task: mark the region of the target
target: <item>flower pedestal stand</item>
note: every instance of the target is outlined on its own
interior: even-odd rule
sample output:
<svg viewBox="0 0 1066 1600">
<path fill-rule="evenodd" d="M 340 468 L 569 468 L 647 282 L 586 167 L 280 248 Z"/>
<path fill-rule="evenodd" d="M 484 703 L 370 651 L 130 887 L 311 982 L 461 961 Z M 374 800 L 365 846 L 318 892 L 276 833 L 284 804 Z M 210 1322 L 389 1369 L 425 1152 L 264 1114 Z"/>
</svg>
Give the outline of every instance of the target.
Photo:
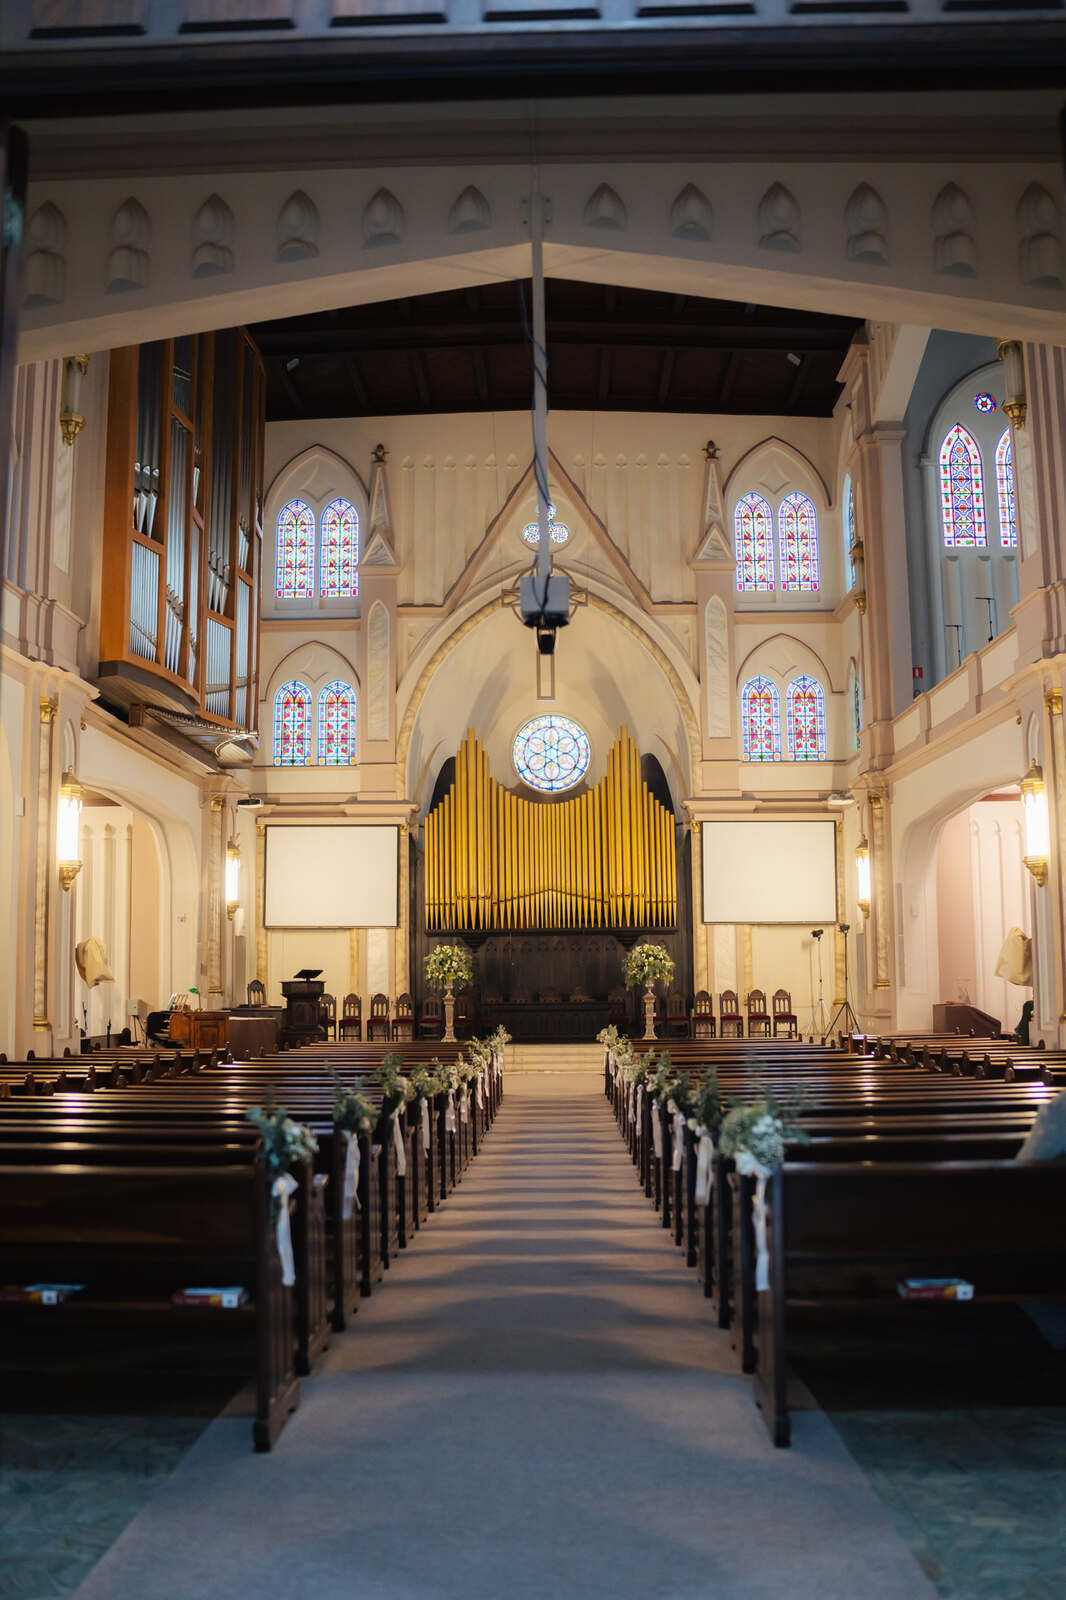
<svg viewBox="0 0 1066 1600">
<path fill-rule="evenodd" d="M 454 1019 L 455 1001 L 451 983 L 445 989 L 444 1002 L 445 1026 L 441 1042 L 456 1042 L 456 1036 L 454 1030 Z"/>
<path fill-rule="evenodd" d="M 644 1041 L 655 1041 L 655 999 L 653 982 L 649 981 L 645 986 L 643 1001 L 644 1009 L 645 1030 L 643 1036 Z"/>
</svg>

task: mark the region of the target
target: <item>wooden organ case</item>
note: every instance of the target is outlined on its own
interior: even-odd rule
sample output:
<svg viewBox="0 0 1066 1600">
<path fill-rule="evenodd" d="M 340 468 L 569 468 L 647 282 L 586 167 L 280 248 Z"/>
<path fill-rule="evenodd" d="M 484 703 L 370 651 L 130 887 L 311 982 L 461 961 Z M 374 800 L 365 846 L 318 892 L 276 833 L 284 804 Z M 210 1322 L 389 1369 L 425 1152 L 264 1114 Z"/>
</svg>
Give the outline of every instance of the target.
<svg viewBox="0 0 1066 1600">
<path fill-rule="evenodd" d="M 111 352 L 100 646 L 99 685 L 105 698 L 123 705 L 148 703 L 242 729 L 255 729 L 257 714 L 258 624 L 262 527 L 265 388 L 262 359 L 243 328 L 165 340 Z"/>
</svg>

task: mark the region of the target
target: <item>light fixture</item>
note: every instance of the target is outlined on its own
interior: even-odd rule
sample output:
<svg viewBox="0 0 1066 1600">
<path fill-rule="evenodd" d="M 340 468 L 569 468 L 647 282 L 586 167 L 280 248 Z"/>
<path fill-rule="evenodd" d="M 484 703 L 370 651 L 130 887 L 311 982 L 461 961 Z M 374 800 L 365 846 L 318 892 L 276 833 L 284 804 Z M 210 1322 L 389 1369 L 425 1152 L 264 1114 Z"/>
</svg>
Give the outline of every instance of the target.
<svg viewBox="0 0 1066 1600">
<path fill-rule="evenodd" d="M 225 879 L 226 912 L 229 919 L 233 919 L 239 904 L 240 847 L 237 841 L 231 838 L 227 845 Z"/>
<path fill-rule="evenodd" d="M 865 568 L 863 543 L 860 538 L 856 538 L 849 552 L 853 575 L 853 586 L 856 605 L 861 613 L 865 614 L 867 603 L 867 599 L 865 587 Z"/>
<path fill-rule="evenodd" d="M 62 890 L 68 891 L 81 869 L 82 863 L 80 855 L 80 819 L 84 796 L 84 790 L 70 768 L 63 774 L 59 792 L 57 812 L 57 866 Z"/>
<path fill-rule="evenodd" d="M 996 341 L 998 356 L 1003 366 L 1005 393 L 1002 409 L 1017 429 L 1024 428 L 1027 410 L 1024 357 L 1022 345 L 1017 339 L 1004 340 L 1000 339 Z"/>
<path fill-rule="evenodd" d="M 71 447 L 85 423 L 85 417 L 80 410 L 80 394 L 82 381 L 87 371 L 89 360 L 88 354 L 65 358 L 64 365 L 61 411 L 59 419 L 63 442 Z"/>
<path fill-rule="evenodd" d="M 869 845 L 864 835 L 856 847 L 855 853 L 857 900 L 857 904 L 864 917 L 869 917 L 871 905 L 871 871 Z"/>
<path fill-rule="evenodd" d="M 1025 848 L 1024 863 L 1040 887 L 1047 883 L 1050 836 L 1046 786 L 1041 768 L 1034 759 L 1020 786 L 1025 832 Z"/>
</svg>

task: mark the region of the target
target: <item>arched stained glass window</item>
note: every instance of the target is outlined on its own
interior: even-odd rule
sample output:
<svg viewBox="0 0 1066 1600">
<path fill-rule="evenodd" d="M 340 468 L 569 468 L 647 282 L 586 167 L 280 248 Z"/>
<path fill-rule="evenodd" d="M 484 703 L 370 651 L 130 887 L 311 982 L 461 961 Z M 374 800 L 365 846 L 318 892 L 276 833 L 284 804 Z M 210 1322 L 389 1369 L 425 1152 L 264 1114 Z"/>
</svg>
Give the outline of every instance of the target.
<svg viewBox="0 0 1066 1600">
<path fill-rule="evenodd" d="M 320 595 L 329 598 L 348 598 L 358 595 L 359 519 L 355 507 L 347 500 L 339 498 L 330 502 L 322 512 L 320 528 L 321 546 L 321 574 Z"/>
<path fill-rule="evenodd" d="M 849 591 L 855 584 L 855 568 L 851 552 L 856 540 L 856 519 L 855 502 L 852 481 L 849 473 L 845 478 L 842 498 L 844 551 L 844 564 L 846 587 Z"/>
<path fill-rule="evenodd" d="M 518 774 L 531 787 L 547 792 L 556 792 L 567 788 L 578 782 L 588 769 L 591 753 L 588 737 L 577 723 L 568 718 L 552 714 L 545 714 L 532 719 L 521 728 L 515 738 L 513 749 L 513 763 Z"/>
<path fill-rule="evenodd" d="M 854 664 L 850 666 L 849 681 L 852 727 L 852 747 L 856 752 L 860 746 L 860 739 L 862 728 L 862 707 L 861 684 Z"/>
<path fill-rule="evenodd" d="M 737 502 L 735 513 L 736 584 L 738 591 L 772 591 L 774 586 L 773 517 L 770 504 L 757 493 L 748 493 Z"/>
<path fill-rule="evenodd" d="M 939 455 L 942 521 L 944 544 L 949 548 L 986 546 L 986 532 L 982 464 L 979 448 L 967 430 L 957 423 L 945 437 Z"/>
<path fill-rule="evenodd" d="M 808 497 L 798 492 L 789 494 L 781 501 L 778 512 L 779 545 L 781 588 L 787 591 L 817 591 L 819 587 L 819 571 L 817 517 L 814 505 Z"/>
<path fill-rule="evenodd" d="M 825 697 L 822 685 L 809 675 L 802 675 L 789 683 L 786 693 L 786 708 L 788 751 L 790 760 L 826 760 L 826 730 Z"/>
<path fill-rule="evenodd" d="M 777 761 L 781 759 L 780 700 L 777 688 L 770 679 L 757 675 L 745 684 L 741 692 L 741 720 L 744 761 Z"/>
<path fill-rule="evenodd" d="M 999 440 L 996 451 L 996 471 L 998 499 L 1000 539 L 1001 546 L 1013 548 L 1017 546 L 1016 504 L 1015 495 L 1011 432 L 1009 426 Z"/>
<path fill-rule="evenodd" d="M 297 680 L 291 680 L 279 689 L 274 699 L 274 765 L 299 766 L 312 764 L 312 699 L 309 689 Z"/>
<path fill-rule="evenodd" d="M 311 598 L 314 590 L 315 520 L 311 508 L 302 500 L 293 500 L 284 506 L 278 516 L 276 546 L 276 597 L 286 599 Z"/>
<path fill-rule="evenodd" d="M 351 765 L 357 762 L 356 717 L 356 697 L 352 687 L 335 678 L 320 691 L 318 703 L 318 762 L 323 765 Z"/>
</svg>

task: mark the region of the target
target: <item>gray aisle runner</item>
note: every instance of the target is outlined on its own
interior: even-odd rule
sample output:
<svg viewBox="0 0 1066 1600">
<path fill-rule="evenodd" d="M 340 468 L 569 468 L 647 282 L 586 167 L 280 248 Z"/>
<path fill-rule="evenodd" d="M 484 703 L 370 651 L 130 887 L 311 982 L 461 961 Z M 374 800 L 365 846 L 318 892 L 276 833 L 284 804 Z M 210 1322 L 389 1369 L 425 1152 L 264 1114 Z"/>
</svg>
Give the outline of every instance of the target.
<svg viewBox="0 0 1066 1600">
<path fill-rule="evenodd" d="M 697 1288 L 644 1200 L 595 1075 L 511 1075 L 498 1122 L 460 1187 L 428 1224 L 303 1389 L 303 1401 L 269 1457 L 253 1455 L 247 1419 L 216 1420 L 77 1591 L 79 1600 L 264 1600 L 583 1600 L 587 1597 L 720 1597 L 724 1600 L 927 1600 L 935 1593 L 826 1419 L 818 1412 L 798 1413 L 791 1451 L 774 1451 L 723 1334 L 712 1327 Z"/>
</svg>

